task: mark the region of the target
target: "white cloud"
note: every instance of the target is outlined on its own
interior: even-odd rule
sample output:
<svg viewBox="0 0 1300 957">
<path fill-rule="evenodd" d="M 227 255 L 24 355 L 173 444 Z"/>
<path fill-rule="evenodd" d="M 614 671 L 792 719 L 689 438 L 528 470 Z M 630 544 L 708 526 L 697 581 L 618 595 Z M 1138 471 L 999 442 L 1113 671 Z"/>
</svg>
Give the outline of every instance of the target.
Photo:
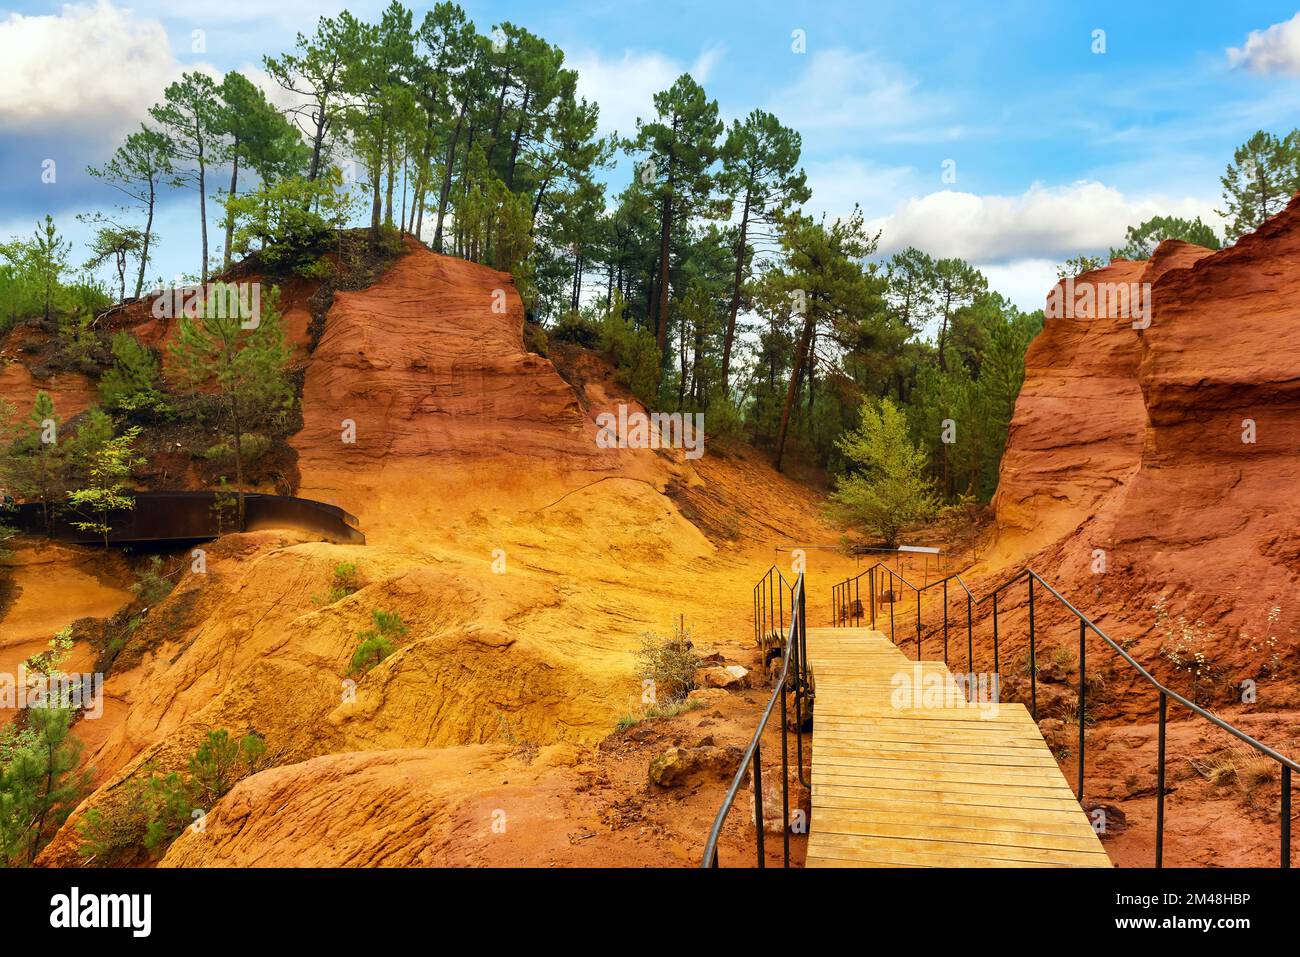
<svg viewBox="0 0 1300 957">
<path fill-rule="evenodd" d="M 919 90 L 919 81 L 868 53 L 834 48 L 809 54 L 807 67 L 800 78 L 772 99 L 771 109 L 786 124 L 815 135 L 819 131 L 838 133 L 873 128 L 909 129 L 908 139 L 938 139 L 951 138 L 961 132 L 941 122 L 948 109 L 946 103 Z"/>
<path fill-rule="evenodd" d="M 1228 49 L 1227 54 L 1231 66 L 1243 66 L 1254 72 L 1264 74 L 1300 74 L 1300 12 L 1291 19 L 1272 25 L 1264 30 L 1251 31 L 1242 47 Z"/>
<path fill-rule="evenodd" d="M 831 219 L 842 218 L 851 212 L 855 203 L 861 206 L 867 216 L 883 208 L 888 209 L 900 194 L 907 194 L 916 172 L 908 166 L 876 166 L 856 157 L 845 155 L 823 160 L 815 160 L 804 163 L 808 183 L 813 196 L 805 208 L 810 214 L 819 215 L 824 212 Z"/>
<path fill-rule="evenodd" d="M 953 191 L 941 191 L 909 199 L 891 214 L 872 221 L 871 228 L 882 230 L 881 251 L 887 254 L 914 245 L 935 256 L 957 256 L 972 262 L 1002 262 L 1030 258 L 1062 260 L 1078 254 L 1100 252 L 1122 244 L 1126 228 L 1156 215 L 1198 216 L 1216 228 L 1222 220 L 1213 212 L 1214 201 L 1191 198 L 1171 199 L 1155 196 L 1129 200 L 1119 190 L 1094 181 L 1081 181 L 1068 186 L 1049 187 L 1036 183 L 1020 196 L 979 195 Z"/>
<path fill-rule="evenodd" d="M 653 95 L 669 88 L 682 73 L 689 73 L 701 85 L 705 84 L 724 52 L 720 47 L 713 47 L 702 52 L 693 64 L 687 66 L 659 52 L 639 52 L 625 49 L 620 59 L 608 59 L 593 51 L 586 51 L 566 58 L 566 66 L 578 71 L 577 94 L 600 105 L 599 132 L 603 135 L 617 130 L 621 135 L 628 136 L 634 134 L 637 118 L 648 119 L 654 115 Z"/>
<path fill-rule="evenodd" d="M 1033 311 L 1044 307 L 1047 295 L 1058 280 L 1057 273 L 1058 262 L 1039 258 L 1029 258 L 1005 263 L 975 264 L 988 279 L 990 288 L 1006 297 L 1022 310 Z"/>
<path fill-rule="evenodd" d="M 11 13 L 0 24 L 0 63 L 5 63 L 5 80 L 0 85 L 0 126 L 8 131 L 57 129 L 64 137 L 75 130 L 85 133 L 116 133 L 137 124 L 165 86 L 181 72 L 161 22 L 138 18 L 130 11 L 117 8 L 106 0 L 94 4 L 68 4 L 57 15 L 33 16 Z"/>
</svg>

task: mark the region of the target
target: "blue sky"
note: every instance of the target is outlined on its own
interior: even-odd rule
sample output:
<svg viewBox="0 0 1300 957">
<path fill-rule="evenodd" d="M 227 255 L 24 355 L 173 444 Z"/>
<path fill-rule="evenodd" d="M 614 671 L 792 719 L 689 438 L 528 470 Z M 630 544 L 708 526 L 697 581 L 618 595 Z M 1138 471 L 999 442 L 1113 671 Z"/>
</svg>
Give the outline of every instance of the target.
<svg viewBox="0 0 1300 957">
<path fill-rule="evenodd" d="M 1270 3 L 1183 3 L 1165 10 L 1142 4 L 956 3 L 642 3 L 640 2 L 471 2 L 463 4 L 482 31 L 509 19 L 561 46 L 581 77 L 582 92 L 602 105 L 604 127 L 630 133 L 636 116 L 649 114 L 651 94 L 689 69 L 731 119 L 763 106 L 802 133 L 815 210 L 841 215 L 860 202 L 887 252 L 913 243 L 937 255 L 961 255 L 984 268 L 995 287 L 1030 309 L 1041 305 L 1057 261 L 1119 244 L 1126 226 L 1159 212 L 1214 217 L 1222 171 L 1234 148 L 1258 128 L 1285 131 L 1300 124 L 1300 21 L 1296 7 Z M 73 215 L 112 202 L 111 195 L 84 175 L 85 164 L 101 162 L 179 71 L 201 65 L 256 73 L 262 53 L 279 53 L 339 4 L 194 0 L 178 12 L 171 3 L 102 1 L 83 4 L 24 3 L 0 7 L 0 61 L 6 64 L 0 95 L 0 236 L 30 233 L 35 217 L 51 211 L 73 237 L 85 237 Z M 159 217 L 161 275 L 196 271 L 198 236 L 195 196 L 169 196 Z M 375 16 L 382 2 L 345 4 L 357 15 Z M 57 182 L 41 183 L 41 161 L 57 161 Z M 796 29 L 806 36 L 806 53 L 791 50 Z M 191 49 L 194 30 L 203 30 L 204 52 Z M 626 165 L 613 175 L 618 187 L 628 173 Z M 956 182 L 941 178 L 947 161 Z"/>
</svg>

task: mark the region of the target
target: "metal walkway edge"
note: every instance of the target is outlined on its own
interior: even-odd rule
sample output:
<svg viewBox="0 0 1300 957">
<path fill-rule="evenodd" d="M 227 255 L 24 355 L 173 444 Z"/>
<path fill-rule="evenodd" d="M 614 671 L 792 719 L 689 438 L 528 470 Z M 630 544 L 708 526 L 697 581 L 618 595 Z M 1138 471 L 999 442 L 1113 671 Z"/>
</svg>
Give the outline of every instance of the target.
<svg viewBox="0 0 1300 957">
<path fill-rule="evenodd" d="M 812 808 L 806 865 L 812 867 L 894 866 L 983 867 L 1112 866 L 1104 849 L 1025 706 L 1012 703 L 969 705 L 943 662 L 908 660 L 884 634 L 865 627 L 807 628 L 808 661 L 816 692 L 812 754 Z M 894 700 L 901 684 L 906 687 L 901 701 Z"/>
</svg>

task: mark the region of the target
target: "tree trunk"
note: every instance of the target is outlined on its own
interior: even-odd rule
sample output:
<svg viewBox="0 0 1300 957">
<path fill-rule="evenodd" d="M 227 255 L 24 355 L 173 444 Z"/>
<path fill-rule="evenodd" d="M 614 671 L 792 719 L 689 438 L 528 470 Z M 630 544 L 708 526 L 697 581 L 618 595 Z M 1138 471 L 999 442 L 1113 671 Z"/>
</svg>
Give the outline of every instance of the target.
<svg viewBox="0 0 1300 957">
<path fill-rule="evenodd" d="M 659 257 L 658 286 L 657 290 L 658 300 L 656 312 L 656 337 L 661 357 L 666 345 L 669 307 L 669 264 L 671 221 L 672 211 L 671 192 L 665 198 L 661 215 L 661 231 Z"/>
<path fill-rule="evenodd" d="M 533 204 L 530 225 L 530 237 L 535 229 L 537 216 L 546 191 L 553 175 L 548 171 L 548 175 L 544 178 L 539 187 L 538 192 Z"/>
<path fill-rule="evenodd" d="M 201 139 L 200 138 L 198 153 L 198 188 L 200 199 L 202 250 L 201 282 L 206 285 L 208 277 L 208 235 L 206 215 L 206 179 L 205 158 Z"/>
<path fill-rule="evenodd" d="M 232 394 L 231 401 L 231 411 L 236 471 L 236 482 L 238 499 L 237 520 L 237 527 L 240 532 L 245 531 L 245 496 L 243 474 L 241 431 L 241 425 L 238 413 L 238 401 Z"/>
<path fill-rule="evenodd" d="M 403 175 L 400 220 L 399 218 L 401 236 L 405 236 L 407 227 L 406 216 L 407 205 L 406 207 L 409 167 L 408 159 L 404 156 L 403 167 L 402 169 Z"/>
<path fill-rule="evenodd" d="M 316 127 L 313 137 L 312 156 L 309 168 L 308 181 L 314 182 L 319 174 L 325 131 L 328 124 L 326 106 L 325 102 L 318 101 L 318 108 L 315 115 Z"/>
<path fill-rule="evenodd" d="M 532 91 L 526 88 L 524 94 L 521 107 L 521 115 L 513 136 L 511 152 L 509 157 L 506 182 L 507 188 L 513 191 L 513 181 L 518 154 L 520 149 L 523 127 L 526 121 L 528 105 Z"/>
<path fill-rule="evenodd" d="M 747 226 L 751 203 L 751 190 L 747 185 L 736 249 L 736 260 L 733 284 L 733 290 L 724 337 L 721 378 L 724 395 L 729 394 L 729 367 L 740 300 L 746 247 Z"/>
<path fill-rule="evenodd" d="M 947 372 L 945 348 L 950 306 L 946 303 L 941 323 L 938 340 L 938 353 L 939 367 L 942 372 Z"/>
<path fill-rule="evenodd" d="M 377 251 L 379 246 L 379 236 L 381 212 L 382 208 L 381 196 L 382 154 L 374 156 L 374 164 L 372 176 L 372 204 L 369 243 L 372 251 Z M 382 150 L 382 147 L 376 148 Z"/>
<path fill-rule="evenodd" d="M 225 236 L 225 243 L 223 259 L 223 271 L 229 271 L 231 264 L 231 246 L 233 237 L 234 217 L 233 211 L 228 208 L 226 213 Z M 229 199 L 234 199 L 237 193 L 237 182 L 239 166 L 239 142 L 236 137 L 232 150 L 232 173 L 229 192 Z"/>
<path fill-rule="evenodd" d="M 679 327 L 679 361 L 680 367 L 677 409 L 682 410 L 684 406 L 688 373 L 687 358 L 687 334 L 686 323 L 684 317 Z"/>
<path fill-rule="evenodd" d="M 815 327 L 815 318 L 813 309 L 809 307 L 799 345 L 795 352 L 794 363 L 780 422 L 775 453 L 774 467 L 778 472 L 782 470 L 782 463 L 788 432 L 791 415 L 799 390 L 805 358 Z"/>
<path fill-rule="evenodd" d="M 440 191 L 435 233 L 433 241 L 433 249 L 440 254 L 443 250 L 443 230 L 444 220 L 451 184 L 457 146 L 465 115 L 465 103 L 462 101 L 457 121 L 448 149 L 442 185 Z"/>
<path fill-rule="evenodd" d="M 391 228 L 393 224 L 393 201 L 395 177 L 395 143 L 390 142 L 387 147 L 387 175 L 386 200 L 384 221 L 386 226 Z"/>
<path fill-rule="evenodd" d="M 154 214 L 155 198 L 155 189 L 153 177 L 149 177 L 149 195 L 146 224 L 141 255 L 140 266 L 135 291 L 135 298 L 139 298 L 142 294 L 148 259 L 151 231 Z"/>
<path fill-rule="evenodd" d="M 490 141 L 486 155 L 486 164 L 489 171 L 491 170 L 491 162 L 497 141 L 504 108 L 504 103 L 509 86 L 510 70 L 508 63 L 503 70 L 503 78 L 494 121 L 490 134 Z"/>
</svg>

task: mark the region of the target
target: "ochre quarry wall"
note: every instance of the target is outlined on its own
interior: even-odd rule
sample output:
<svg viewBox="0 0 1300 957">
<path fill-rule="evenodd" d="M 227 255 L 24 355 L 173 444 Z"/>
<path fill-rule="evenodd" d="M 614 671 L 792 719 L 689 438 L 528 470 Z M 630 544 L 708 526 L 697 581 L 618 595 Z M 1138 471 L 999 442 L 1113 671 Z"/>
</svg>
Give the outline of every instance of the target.
<svg viewBox="0 0 1300 957">
<path fill-rule="evenodd" d="M 87 808 L 114 808 L 134 775 L 181 769 L 209 729 L 261 733 L 276 766 L 245 781 L 209 813 L 212 839 L 184 840 L 168 860 L 186 864 L 303 863 L 435 863 L 461 859 L 423 838 L 424 826 L 451 822 L 454 808 L 489 786 L 512 794 L 548 765 L 576 765 L 628 715 L 645 711 L 638 654 L 645 631 L 667 636 L 684 623 L 700 651 L 752 664 L 752 584 L 778 555 L 775 543 L 833 542 L 834 532 L 820 524 L 817 494 L 773 471 L 762 454 L 738 445 L 689 462 L 681 449 L 608 449 L 597 446 L 595 416 L 624 404 L 640 410 L 602 358 L 589 353 L 560 374 L 550 359 L 525 350 L 523 307 L 510 276 L 409 244 L 405 255 L 369 289 L 335 294 L 318 347 L 306 358 L 301 431 L 293 437 L 302 477 L 297 494 L 337 504 L 358 517 L 367 545 L 331 544 L 272 530 L 225 536 L 208 547 L 206 574 L 188 575 L 145 619 L 121 654 L 131 669 L 110 679 L 126 712 L 91 757 L 99 787 L 42 855 L 44 864 L 83 861 L 77 826 Z M 348 674 L 353 654 L 377 609 L 398 614 L 407 628 L 389 657 L 362 674 Z M 326 599 L 339 564 L 354 563 L 361 590 L 334 602 Z M 572 793 L 571 775 L 554 786 Z M 527 862 L 524 848 L 505 861 Z"/>
<path fill-rule="evenodd" d="M 1152 284 L 1150 326 L 1135 330 L 1131 316 L 1049 318 L 1026 356 L 1026 381 L 1015 410 L 995 501 L 997 533 L 989 571 L 1029 561 L 1092 613 L 1109 617 L 1120 636 L 1138 638 L 1153 632 L 1156 601 L 1217 637 L 1213 667 L 1224 675 L 1253 675 L 1274 653 L 1263 641 L 1270 633 L 1293 650 L 1300 617 L 1293 602 L 1300 565 L 1300 319 L 1295 303 L 1300 286 L 1300 200 L 1230 248 L 1215 252 L 1178 241 L 1164 241 L 1148 262 L 1121 261 L 1077 278 L 1074 283 L 1136 282 Z M 1163 649 L 1163 638 L 1150 644 L 1153 656 Z"/>
</svg>

